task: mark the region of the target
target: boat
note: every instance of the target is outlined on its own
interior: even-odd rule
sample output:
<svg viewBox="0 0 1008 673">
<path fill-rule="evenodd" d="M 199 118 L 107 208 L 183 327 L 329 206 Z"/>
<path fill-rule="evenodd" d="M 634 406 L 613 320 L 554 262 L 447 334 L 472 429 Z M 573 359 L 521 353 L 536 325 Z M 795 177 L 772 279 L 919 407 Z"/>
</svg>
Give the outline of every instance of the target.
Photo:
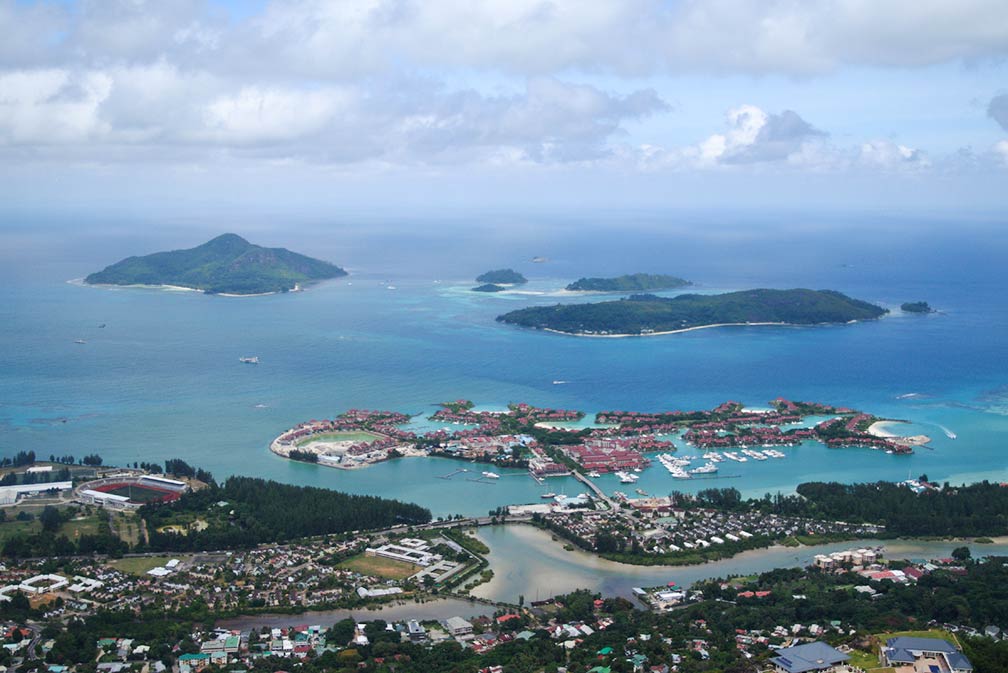
<svg viewBox="0 0 1008 673">
<path fill-rule="evenodd" d="M 566 384 L 569 382 L 565 380 L 553 380 L 552 383 L 554 385 L 561 385 Z"/>
<path fill-rule="evenodd" d="M 101 329 L 106 327 L 106 325 L 104 322 L 97 327 Z"/>
<path fill-rule="evenodd" d="M 957 439 L 957 434 L 948 428 L 940 425 L 940 427 L 949 439 L 953 440 Z"/>
<path fill-rule="evenodd" d="M 614 474 L 619 478 L 620 482 L 626 484 L 633 483 L 637 481 L 639 477 L 635 475 L 628 473 L 624 471 L 618 471 Z"/>
<path fill-rule="evenodd" d="M 591 478 L 598 478 L 602 475 L 598 472 L 593 470 L 593 471 L 588 472 L 587 476 Z"/>
<path fill-rule="evenodd" d="M 718 468 L 716 464 L 712 462 L 707 462 L 707 463 L 691 470 L 690 471 L 691 474 L 709 474 L 717 472 Z"/>
<path fill-rule="evenodd" d="M 253 356 L 249 357 L 243 357 L 239 358 L 240 362 L 247 364 L 259 364 L 259 360 L 258 356 Z"/>
<path fill-rule="evenodd" d="M 86 341 L 82 339 L 76 339 L 75 342 L 77 344 L 86 344 Z"/>
<path fill-rule="evenodd" d="M 551 499 L 556 497 L 556 493 L 552 492 L 547 492 L 549 493 L 544 493 L 539 496 L 543 499 Z"/>
<path fill-rule="evenodd" d="M 642 496 L 646 496 L 647 494 L 643 489 L 639 488 L 637 488 L 636 491 L 637 494 Z"/>
<path fill-rule="evenodd" d="M 489 479 L 499 479 L 500 477 L 501 476 L 493 472 L 487 471 L 483 471 L 482 474 L 483 477 Z"/>
</svg>

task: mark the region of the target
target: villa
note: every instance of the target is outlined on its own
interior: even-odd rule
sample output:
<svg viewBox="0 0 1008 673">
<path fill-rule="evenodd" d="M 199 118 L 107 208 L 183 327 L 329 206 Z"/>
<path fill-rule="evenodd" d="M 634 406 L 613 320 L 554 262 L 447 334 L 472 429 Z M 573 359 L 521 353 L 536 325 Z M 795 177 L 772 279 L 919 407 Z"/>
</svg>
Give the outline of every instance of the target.
<svg viewBox="0 0 1008 673">
<path fill-rule="evenodd" d="M 895 637 L 887 640 L 886 646 L 881 649 L 881 659 L 883 664 L 894 668 L 899 672 L 927 672 L 936 670 L 955 673 L 972 673 L 973 667 L 970 661 L 953 645 L 944 639 L 913 637 Z"/>
<path fill-rule="evenodd" d="M 823 642 L 815 641 L 791 647 L 779 649 L 776 656 L 772 657 L 770 661 L 778 673 L 837 673 L 847 670 L 846 663 L 850 657 Z"/>
</svg>

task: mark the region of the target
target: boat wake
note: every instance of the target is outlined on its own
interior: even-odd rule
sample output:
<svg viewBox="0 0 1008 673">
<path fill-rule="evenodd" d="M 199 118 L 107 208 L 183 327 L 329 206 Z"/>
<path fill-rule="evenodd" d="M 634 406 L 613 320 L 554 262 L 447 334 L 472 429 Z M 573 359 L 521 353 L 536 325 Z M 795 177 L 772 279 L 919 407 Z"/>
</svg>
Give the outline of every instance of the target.
<svg viewBox="0 0 1008 673">
<path fill-rule="evenodd" d="M 940 429 L 945 433 L 948 438 L 953 440 L 957 439 L 957 434 L 945 426 L 937 424 Z"/>
</svg>

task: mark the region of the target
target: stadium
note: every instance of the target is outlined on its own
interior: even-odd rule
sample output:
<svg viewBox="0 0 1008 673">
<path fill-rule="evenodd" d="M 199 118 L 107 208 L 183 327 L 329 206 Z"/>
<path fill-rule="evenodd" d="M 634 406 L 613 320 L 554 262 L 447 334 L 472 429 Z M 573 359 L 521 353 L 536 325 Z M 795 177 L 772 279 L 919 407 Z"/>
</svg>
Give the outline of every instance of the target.
<svg viewBox="0 0 1008 673">
<path fill-rule="evenodd" d="M 184 482 L 151 475 L 128 474 L 112 475 L 83 484 L 76 489 L 75 498 L 78 502 L 97 505 L 112 509 L 126 510 L 139 508 L 147 504 L 173 502 L 188 490 L 188 485 Z"/>
</svg>

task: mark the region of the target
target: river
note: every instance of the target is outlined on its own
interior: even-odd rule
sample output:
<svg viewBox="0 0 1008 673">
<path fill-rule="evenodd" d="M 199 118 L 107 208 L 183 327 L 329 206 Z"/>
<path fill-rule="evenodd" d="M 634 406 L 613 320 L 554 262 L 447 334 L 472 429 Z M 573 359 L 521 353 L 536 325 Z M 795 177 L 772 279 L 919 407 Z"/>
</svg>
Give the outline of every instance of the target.
<svg viewBox="0 0 1008 673">
<path fill-rule="evenodd" d="M 578 549 L 566 551 L 562 541 L 553 540 L 549 532 L 527 525 L 481 527 L 477 536 L 490 547 L 489 562 L 494 575 L 491 581 L 476 588 L 472 593 L 479 597 L 496 601 L 516 603 L 522 595 L 527 603 L 583 587 L 610 596 L 615 595 L 631 597 L 633 587 L 657 586 L 673 581 L 683 586 L 708 578 L 759 573 L 782 567 L 808 566 L 815 555 L 853 548 L 884 546 L 886 558 L 925 559 L 948 557 L 954 548 L 965 544 L 959 541 L 860 540 L 794 548 L 780 546 L 741 553 L 729 559 L 697 565 L 681 566 L 635 566 L 608 561 Z M 1001 538 L 994 544 L 968 544 L 975 555 L 1008 554 L 1008 539 Z"/>
</svg>

